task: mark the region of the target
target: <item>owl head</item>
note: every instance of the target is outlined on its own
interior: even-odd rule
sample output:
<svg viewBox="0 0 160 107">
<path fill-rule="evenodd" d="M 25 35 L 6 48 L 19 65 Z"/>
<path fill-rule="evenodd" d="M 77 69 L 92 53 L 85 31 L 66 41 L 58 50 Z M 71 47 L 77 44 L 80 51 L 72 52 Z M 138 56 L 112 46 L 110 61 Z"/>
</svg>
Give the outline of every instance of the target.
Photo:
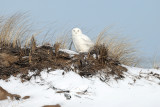
<svg viewBox="0 0 160 107">
<path fill-rule="evenodd" d="M 82 33 L 81 29 L 77 28 L 73 28 L 72 31 L 72 35 L 75 36 L 81 34 L 82 34 Z"/>
</svg>

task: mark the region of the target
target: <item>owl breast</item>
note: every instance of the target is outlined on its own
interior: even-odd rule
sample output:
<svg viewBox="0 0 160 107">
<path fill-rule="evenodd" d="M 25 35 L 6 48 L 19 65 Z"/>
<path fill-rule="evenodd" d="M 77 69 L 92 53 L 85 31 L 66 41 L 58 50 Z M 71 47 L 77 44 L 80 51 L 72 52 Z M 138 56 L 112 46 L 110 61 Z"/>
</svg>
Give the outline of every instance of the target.
<svg viewBox="0 0 160 107">
<path fill-rule="evenodd" d="M 86 42 L 83 40 L 81 36 L 72 36 L 73 42 L 75 47 L 78 52 L 89 52 L 87 51 L 91 48 L 88 46 L 87 46 Z"/>
</svg>

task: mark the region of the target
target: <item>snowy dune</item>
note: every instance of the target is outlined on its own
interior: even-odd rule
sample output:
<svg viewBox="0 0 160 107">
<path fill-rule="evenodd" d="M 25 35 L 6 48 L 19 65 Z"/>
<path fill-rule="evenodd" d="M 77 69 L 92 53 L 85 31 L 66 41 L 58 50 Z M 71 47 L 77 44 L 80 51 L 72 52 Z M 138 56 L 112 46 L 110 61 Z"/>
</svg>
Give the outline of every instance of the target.
<svg viewBox="0 0 160 107">
<path fill-rule="evenodd" d="M 57 70 L 47 73 L 45 69 L 41 74 L 41 77 L 32 78 L 31 81 L 26 82 L 22 83 L 18 77 L 11 77 L 8 82 L 0 80 L 0 85 L 9 92 L 12 93 L 18 94 L 22 96 L 30 96 L 30 98 L 26 100 L 18 100 L 20 101 L 15 100 L 13 101 L 9 99 L 7 100 L 0 101 L 0 107 L 40 107 L 44 105 L 52 105 L 59 104 L 63 107 L 90 107 L 88 106 L 95 107 L 160 107 L 159 98 L 160 100 L 160 79 L 155 77 L 150 74 L 155 73 L 160 74 L 160 70 L 148 69 L 144 69 L 131 67 L 127 67 L 128 71 L 125 74 L 125 79 L 116 81 L 112 80 L 107 83 L 102 82 L 98 77 L 86 78 L 82 77 L 75 73 L 71 71 L 66 73 L 62 70 Z M 34 75 L 31 72 L 30 75 Z M 67 92 L 59 93 L 63 91 Z"/>
</svg>

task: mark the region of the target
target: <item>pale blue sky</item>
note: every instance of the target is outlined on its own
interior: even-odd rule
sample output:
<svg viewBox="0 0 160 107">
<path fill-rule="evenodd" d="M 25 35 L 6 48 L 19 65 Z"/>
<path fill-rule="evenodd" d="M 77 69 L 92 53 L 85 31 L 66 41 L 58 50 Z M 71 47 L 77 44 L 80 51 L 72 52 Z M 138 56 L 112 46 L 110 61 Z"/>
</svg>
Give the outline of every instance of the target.
<svg viewBox="0 0 160 107">
<path fill-rule="evenodd" d="M 68 26 L 71 28 L 77 26 L 82 28 L 83 31 L 84 29 L 90 30 L 91 28 L 92 33 L 86 34 L 92 38 L 105 28 L 105 27 L 110 25 L 114 25 L 114 31 L 119 32 L 123 35 L 128 36 L 136 40 L 141 40 L 139 44 L 140 49 L 141 49 L 145 56 L 152 56 L 156 52 L 158 53 L 160 50 L 160 0 L 0 0 L 0 11 L 1 15 L 7 14 L 12 14 L 16 12 L 24 12 L 28 11 L 31 17 L 32 21 L 36 21 L 39 27 L 41 26 L 56 22 L 58 24 L 61 26 Z"/>
</svg>

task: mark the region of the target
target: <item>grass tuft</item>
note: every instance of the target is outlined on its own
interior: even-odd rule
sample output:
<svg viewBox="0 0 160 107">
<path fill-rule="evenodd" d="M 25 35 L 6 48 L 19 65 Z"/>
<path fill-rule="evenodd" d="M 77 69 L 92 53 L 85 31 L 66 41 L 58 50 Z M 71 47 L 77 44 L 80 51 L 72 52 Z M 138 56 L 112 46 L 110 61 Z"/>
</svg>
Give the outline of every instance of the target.
<svg viewBox="0 0 160 107">
<path fill-rule="evenodd" d="M 16 13 L 11 16 L 7 17 L 1 16 L 0 19 L 0 48 L 5 47 L 14 47 L 12 48 L 20 47 L 24 47 L 27 42 L 28 38 L 30 38 L 33 36 L 31 35 L 36 35 L 36 33 L 32 33 L 31 24 L 30 22 L 29 24 L 29 20 L 26 15 L 27 14 Z"/>
<path fill-rule="evenodd" d="M 152 60 L 151 62 L 152 64 L 152 68 L 156 69 L 160 69 L 160 58 L 159 58 L 155 55 Z"/>
<path fill-rule="evenodd" d="M 108 53 L 109 57 L 111 57 L 113 59 L 118 61 L 122 64 L 130 66 L 134 66 L 138 65 L 139 61 L 139 59 L 137 55 L 137 51 L 136 46 L 135 48 L 136 43 L 133 43 L 128 39 L 115 34 L 109 34 L 108 31 L 110 29 L 109 27 L 105 29 L 104 29 L 98 36 L 96 40 L 95 46 L 103 45 L 108 49 Z"/>
</svg>

